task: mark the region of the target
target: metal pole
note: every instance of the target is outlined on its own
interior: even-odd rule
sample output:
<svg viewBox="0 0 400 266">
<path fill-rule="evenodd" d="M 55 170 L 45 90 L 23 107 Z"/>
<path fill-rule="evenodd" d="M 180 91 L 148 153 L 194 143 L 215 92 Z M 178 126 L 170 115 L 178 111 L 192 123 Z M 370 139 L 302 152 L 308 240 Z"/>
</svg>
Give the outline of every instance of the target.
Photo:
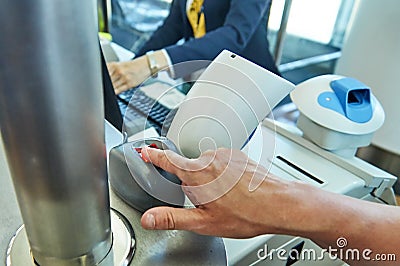
<svg viewBox="0 0 400 266">
<path fill-rule="evenodd" d="M 105 258 L 112 245 L 110 223 L 109 201 L 104 138 L 103 105 L 99 51 L 95 14 L 96 6 L 94 1 L 15 0 L 3 1 L 0 11 L 0 23 L 2 27 L 2 40 L 0 44 L 0 124 L 6 153 L 19 205 L 33 257 L 39 265 L 95 265 Z"/>
<path fill-rule="evenodd" d="M 283 64 L 280 64 L 278 68 L 281 73 L 282 73 L 302 68 L 313 65 L 331 61 L 338 59 L 341 55 L 341 51 L 336 51 L 338 52 L 334 52 L 315 56 L 294 61 Z"/>
<path fill-rule="evenodd" d="M 286 36 L 286 30 L 288 22 L 290 11 L 291 6 L 292 4 L 292 0 L 285 0 L 284 7 L 281 20 L 280 27 L 278 31 L 274 50 L 274 54 L 276 65 L 280 65 L 282 54 L 285 36 Z"/>
<path fill-rule="evenodd" d="M 110 33 L 110 29 L 111 9 L 111 1 L 109 0 L 97 0 L 97 4 L 99 16 L 99 25 L 100 23 L 102 24 L 104 28 L 99 28 L 99 31 Z"/>
</svg>

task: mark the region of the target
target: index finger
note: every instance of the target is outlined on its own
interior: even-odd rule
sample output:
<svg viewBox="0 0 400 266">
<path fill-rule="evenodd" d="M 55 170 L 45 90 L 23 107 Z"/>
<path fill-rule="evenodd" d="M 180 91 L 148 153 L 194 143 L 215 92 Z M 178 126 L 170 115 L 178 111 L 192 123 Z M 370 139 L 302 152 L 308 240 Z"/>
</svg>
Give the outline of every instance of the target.
<svg viewBox="0 0 400 266">
<path fill-rule="evenodd" d="M 192 167 L 192 160 L 184 157 L 170 150 L 163 150 L 147 147 L 142 148 L 142 155 L 145 161 L 149 161 L 155 165 L 179 177 L 182 181 L 186 183 L 190 183 L 190 179 L 186 177 L 186 172 L 190 171 Z"/>
</svg>

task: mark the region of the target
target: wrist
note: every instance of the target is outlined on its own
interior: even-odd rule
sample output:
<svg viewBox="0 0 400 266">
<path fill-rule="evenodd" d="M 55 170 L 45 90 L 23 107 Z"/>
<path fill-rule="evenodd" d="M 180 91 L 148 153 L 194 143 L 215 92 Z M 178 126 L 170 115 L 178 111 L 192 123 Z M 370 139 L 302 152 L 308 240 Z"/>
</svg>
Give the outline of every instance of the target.
<svg viewBox="0 0 400 266">
<path fill-rule="evenodd" d="M 335 194 L 305 183 L 295 182 L 291 182 L 290 187 L 284 192 L 283 197 L 287 204 L 284 208 L 286 209 L 285 217 L 289 217 L 283 227 L 283 234 L 295 235 L 315 240 L 320 243 L 330 243 L 342 236 L 343 232 L 356 232 L 359 228 L 363 227 L 362 223 L 357 223 L 357 228 L 351 228 L 355 225 L 349 222 L 349 217 L 353 217 L 354 220 L 359 220 L 359 211 L 355 209 L 353 204 L 354 199 L 347 196 Z"/>
<path fill-rule="evenodd" d="M 340 217 L 333 217 L 331 210 L 333 209 L 334 202 L 332 202 L 329 194 L 328 198 L 325 191 L 305 183 L 295 181 L 293 182 L 284 182 L 280 189 L 276 190 L 270 201 L 273 201 L 275 206 L 279 206 L 280 211 L 277 214 L 277 221 L 276 225 L 273 229 L 274 233 L 289 235 L 294 235 L 309 238 L 325 235 L 331 233 L 333 229 L 337 228 L 337 220 Z"/>
<path fill-rule="evenodd" d="M 146 58 L 148 66 L 151 76 L 156 77 L 157 77 L 158 72 L 163 70 L 167 68 L 168 66 L 168 61 L 165 57 L 163 52 L 160 50 L 156 50 L 158 51 L 150 51 L 146 53 Z"/>
</svg>

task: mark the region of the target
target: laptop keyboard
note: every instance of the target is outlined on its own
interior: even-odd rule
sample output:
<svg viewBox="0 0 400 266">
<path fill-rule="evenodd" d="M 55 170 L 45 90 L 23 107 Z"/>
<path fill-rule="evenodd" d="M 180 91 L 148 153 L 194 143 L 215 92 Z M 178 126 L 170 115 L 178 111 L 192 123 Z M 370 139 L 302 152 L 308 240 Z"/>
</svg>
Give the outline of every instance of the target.
<svg viewBox="0 0 400 266">
<path fill-rule="evenodd" d="M 128 133 L 128 135 L 134 134 L 143 130 L 149 127 L 154 127 L 158 134 L 165 136 L 170 126 L 177 109 L 171 109 L 161 104 L 138 89 L 133 89 L 124 92 L 117 96 L 119 105 L 124 121 L 124 131 Z"/>
</svg>

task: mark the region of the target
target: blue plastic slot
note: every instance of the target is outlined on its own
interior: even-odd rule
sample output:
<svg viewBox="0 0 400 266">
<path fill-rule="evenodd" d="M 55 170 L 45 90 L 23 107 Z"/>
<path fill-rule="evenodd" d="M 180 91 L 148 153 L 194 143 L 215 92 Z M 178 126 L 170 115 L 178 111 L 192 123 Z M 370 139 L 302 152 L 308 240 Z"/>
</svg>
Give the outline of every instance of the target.
<svg viewBox="0 0 400 266">
<path fill-rule="evenodd" d="M 330 92 L 324 92 L 319 95 L 318 100 L 320 105 L 333 110 L 345 116 L 352 121 L 359 123 L 364 123 L 369 121 L 372 117 L 373 112 L 371 104 L 371 95 L 370 88 L 361 82 L 353 78 L 342 78 L 344 79 L 335 80 L 330 83 L 330 85 L 334 93 Z"/>
</svg>

